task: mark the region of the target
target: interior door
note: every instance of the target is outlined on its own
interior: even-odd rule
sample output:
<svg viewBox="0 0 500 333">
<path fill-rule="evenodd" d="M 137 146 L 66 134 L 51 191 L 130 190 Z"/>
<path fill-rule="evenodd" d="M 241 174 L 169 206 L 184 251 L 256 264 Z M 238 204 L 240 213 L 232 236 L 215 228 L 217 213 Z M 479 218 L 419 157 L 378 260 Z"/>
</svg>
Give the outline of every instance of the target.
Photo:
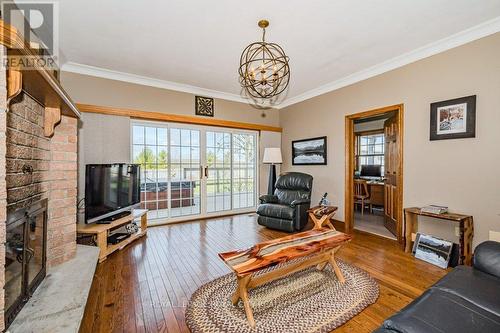
<svg viewBox="0 0 500 333">
<path fill-rule="evenodd" d="M 384 225 L 391 233 L 398 237 L 398 230 L 400 230 L 402 221 L 398 221 L 399 202 L 398 193 L 398 189 L 399 183 L 397 185 L 399 160 L 398 123 L 397 114 L 384 122 L 385 160 L 385 169 L 384 210 Z"/>
</svg>

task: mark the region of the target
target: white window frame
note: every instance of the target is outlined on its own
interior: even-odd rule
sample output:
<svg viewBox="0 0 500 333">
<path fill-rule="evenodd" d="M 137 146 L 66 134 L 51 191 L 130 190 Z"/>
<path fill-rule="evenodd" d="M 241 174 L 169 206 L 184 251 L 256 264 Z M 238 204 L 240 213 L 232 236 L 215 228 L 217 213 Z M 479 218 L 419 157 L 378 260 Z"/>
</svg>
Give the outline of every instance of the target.
<svg viewBox="0 0 500 333">
<path fill-rule="evenodd" d="M 171 193 L 170 182 L 169 180 L 168 193 L 169 201 L 168 205 L 169 209 L 169 217 L 165 218 L 157 218 L 148 220 L 148 225 L 158 225 L 188 221 L 196 219 L 248 213 L 254 213 L 257 207 L 260 190 L 259 155 L 260 157 L 260 132 L 255 130 L 236 129 L 224 127 L 210 126 L 170 122 L 139 120 L 130 120 L 130 163 L 133 163 L 133 149 L 134 145 L 133 138 L 133 128 L 135 125 L 142 126 L 150 126 L 167 128 L 169 153 L 170 151 L 170 128 L 180 128 L 198 130 L 200 131 L 200 164 L 203 171 L 206 166 L 206 132 L 209 131 L 231 133 L 231 135 L 238 133 L 255 135 L 255 156 L 254 173 L 255 177 L 254 192 L 254 206 L 236 209 L 233 209 L 232 178 L 231 179 L 231 210 L 226 210 L 217 212 L 207 213 L 207 207 L 206 178 L 203 173 L 201 180 L 200 199 L 201 210 L 199 215 L 190 215 L 174 217 L 170 217 Z M 231 170 L 233 166 L 232 136 L 231 137 Z M 170 152 L 168 155 L 168 163 L 170 167 L 170 163 Z"/>
</svg>

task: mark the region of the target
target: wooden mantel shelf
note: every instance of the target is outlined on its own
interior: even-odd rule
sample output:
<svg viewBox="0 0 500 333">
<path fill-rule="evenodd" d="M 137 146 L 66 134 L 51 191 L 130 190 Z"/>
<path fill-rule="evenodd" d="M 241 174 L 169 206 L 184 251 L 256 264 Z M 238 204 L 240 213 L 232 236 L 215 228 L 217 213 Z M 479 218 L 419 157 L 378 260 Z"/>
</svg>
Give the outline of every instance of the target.
<svg viewBox="0 0 500 333">
<path fill-rule="evenodd" d="M 7 68 L 7 96 L 8 102 L 23 90 L 24 90 L 50 110 L 59 110 L 61 114 L 72 117 L 80 118 L 81 114 L 76 105 L 68 94 L 62 87 L 60 83 L 48 69 L 40 66 L 30 71 L 22 68 Z M 8 56 L 24 56 L 35 57 L 40 56 L 33 53 L 28 46 L 28 44 L 16 28 L 6 23 L 0 19 L 0 43 L 6 47 Z M 46 129 L 46 133 L 50 132 L 50 128 Z"/>
</svg>

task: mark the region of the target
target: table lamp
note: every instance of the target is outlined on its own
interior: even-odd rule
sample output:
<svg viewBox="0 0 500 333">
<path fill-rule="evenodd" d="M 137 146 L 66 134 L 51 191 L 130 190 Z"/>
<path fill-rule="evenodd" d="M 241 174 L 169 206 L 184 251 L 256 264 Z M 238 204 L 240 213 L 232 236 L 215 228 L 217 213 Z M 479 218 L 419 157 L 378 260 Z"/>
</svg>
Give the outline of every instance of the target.
<svg viewBox="0 0 500 333">
<path fill-rule="evenodd" d="M 282 164 L 282 157 L 280 148 L 265 148 L 264 152 L 263 161 L 264 164 L 271 164 L 269 175 L 268 192 L 269 196 L 274 194 L 276 179 L 276 164 Z"/>
</svg>

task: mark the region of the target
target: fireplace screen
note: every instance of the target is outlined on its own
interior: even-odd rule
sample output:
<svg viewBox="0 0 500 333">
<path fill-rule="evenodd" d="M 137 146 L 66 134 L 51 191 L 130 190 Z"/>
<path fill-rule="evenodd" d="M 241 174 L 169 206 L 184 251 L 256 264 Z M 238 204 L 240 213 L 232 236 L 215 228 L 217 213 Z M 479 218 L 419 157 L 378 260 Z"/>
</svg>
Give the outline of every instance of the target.
<svg viewBox="0 0 500 333">
<path fill-rule="evenodd" d="M 47 200 L 45 199 L 29 206 L 8 214 L 6 229 L 6 246 L 5 257 L 5 319 L 7 327 L 10 324 L 45 276 L 46 272 L 46 243 L 47 213 Z"/>
</svg>

